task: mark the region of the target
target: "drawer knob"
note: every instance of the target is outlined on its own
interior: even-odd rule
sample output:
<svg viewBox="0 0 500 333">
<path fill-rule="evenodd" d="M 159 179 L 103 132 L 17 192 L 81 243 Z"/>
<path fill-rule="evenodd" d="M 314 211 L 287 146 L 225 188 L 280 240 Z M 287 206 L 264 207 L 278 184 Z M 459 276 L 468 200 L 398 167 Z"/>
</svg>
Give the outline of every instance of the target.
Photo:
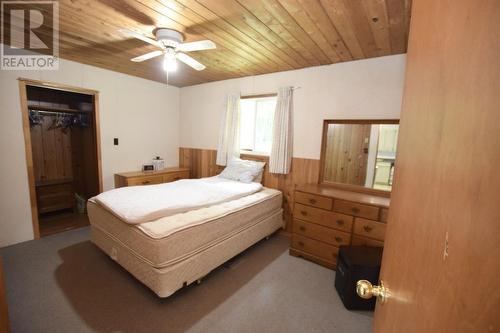
<svg viewBox="0 0 500 333">
<path fill-rule="evenodd" d="M 355 207 L 352 207 L 351 210 L 354 214 L 360 213 L 358 212 L 360 211 L 359 208 Z"/>
<path fill-rule="evenodd" d="M 340 226 L 344 225 L 344 221 L 342 220 L 336 220 L 336 223 Z"/>
<path fill-rule="evenodd" d="M 303 210 L 299 212 L 302 214 L 300 215 L 306 216 L 307 214 L 307 212 Z"/>
<path fill-rule="evenodd" d="M 309 203 L 311 204 L 315 204 L 318 202 L 316 200 L 311 198 L 310 200 L 309 198 Z"/>
<path fill-rule="evenodd" d="M 298 244 L 300 247 L 304 247 L 304 243 L 301 241 L 299 241 Z"/>
<path fill-rule="evenodd" d="M 301 226 L 300 225 L 299 230 L 304 231 L 307 229 L 303 226 Z"/>
<path fill-rule="evenodd" d="M 143 181 L 142 184 L 148 184 L 152 181 L 147 180 L 145 181 Z"/>
<path fill-rule="evenodd" d="M 334 238 L 336 242 L 341 243 L 342 242 L 342 238 L 338 236 L 337 236 Z"/>
<path fill-rule="evenodd" d="M 370 232 L 374 229 L 372 227 L 368 225 L 364 225 L 363 228 L 366 232 Z"/>
</svg>

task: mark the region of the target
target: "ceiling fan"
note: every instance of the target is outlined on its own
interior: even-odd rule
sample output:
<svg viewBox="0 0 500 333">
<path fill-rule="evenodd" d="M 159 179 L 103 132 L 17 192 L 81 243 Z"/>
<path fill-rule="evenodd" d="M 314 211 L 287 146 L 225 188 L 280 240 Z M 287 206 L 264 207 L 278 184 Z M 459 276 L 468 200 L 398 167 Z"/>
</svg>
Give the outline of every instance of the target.
<svg viewBox="0 0 500 333">
<path fill-rule="evenodd" d="M 201 71 L 207 67 L 183 52 L 187 52 L 214 49 L 216 48 L 216 44 L 209 40 L 196 41 L 196 42 L 183 43 L 183 34 L 175 30 L 164 28 L 158 28 L 153 31 L 156 39 L 150 38 L 142 34 L 126 29 L 120 29 L 119 31 L 124 34 L 141 40 L 160 48 L 161 50 L 154 51 L 131 59 L 134 62 L 140 62 L 151 59 L 155 57 L 163 55 L 164 59 L 163 67 L 167 72 L 171 72 L 177 70 L 177 63 L 176 59 L 182 62 L 196 70 Z"/>
</svg>

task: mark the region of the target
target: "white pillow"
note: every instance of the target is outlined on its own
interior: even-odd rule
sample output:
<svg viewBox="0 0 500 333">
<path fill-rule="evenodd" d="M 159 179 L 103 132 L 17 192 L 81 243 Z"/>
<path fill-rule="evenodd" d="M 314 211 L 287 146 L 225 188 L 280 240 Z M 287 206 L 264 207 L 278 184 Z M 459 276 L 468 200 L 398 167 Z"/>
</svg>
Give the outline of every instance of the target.
<svg viewBox="0 0 500 333">
<path fill-rule="evenodd" d="M 227 167 L 221 172 L 220 177 L 233 180 L 240 181 L 246 183 L 252 182 L 262 174 L 263 169 L 265 165 L 265 162 L 261 162 L 246 160 L 234 159 L 229 162 Z"/>
</svg>

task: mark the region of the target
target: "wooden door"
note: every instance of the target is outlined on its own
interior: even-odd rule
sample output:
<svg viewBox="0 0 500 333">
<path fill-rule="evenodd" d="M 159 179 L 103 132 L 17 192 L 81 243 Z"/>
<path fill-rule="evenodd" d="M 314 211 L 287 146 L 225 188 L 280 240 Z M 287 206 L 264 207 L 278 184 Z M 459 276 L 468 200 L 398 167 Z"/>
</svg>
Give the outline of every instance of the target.
<svg viewBox="0 0 500 333">
<path fill-rule="evenodd" d="M 368 151 L 371 128 L 371 124 L 329 124 L 328 127 L 326 140 L 325 169 L 325 181 L 331 182 L 344 183 L 364 186 L 365 184 L 368 155 Z"/>
<path fill-rule="evenodd" d="M 500 194 L 500 0 L 416 0 L 413 4 L 405 88 L 394 184 L 382 265 L 381 278 L 392 294 L 385 304 L 377 303 L 374 321 L 374 332 L 386 333 L 395 332 L 500 332 Z"/>
<path fill-rule="evenodd" d="M 9 325 L 7 305 L 7 297 L 5 287 L 3 272 L 3 267 L 2 260 L 0 257 L 0 331 L 1 333 L 5 333 L 9 332 Z"/>
</svg>

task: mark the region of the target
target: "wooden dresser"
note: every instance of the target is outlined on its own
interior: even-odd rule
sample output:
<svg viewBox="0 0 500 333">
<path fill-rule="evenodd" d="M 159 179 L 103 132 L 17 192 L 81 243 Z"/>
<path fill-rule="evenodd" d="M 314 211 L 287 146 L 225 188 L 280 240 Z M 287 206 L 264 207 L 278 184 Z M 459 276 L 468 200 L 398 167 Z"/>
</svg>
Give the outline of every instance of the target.
<svg viewBox="0 0 500 333">
<path fill-rule="evenodd" d="M 140 185 L 147 185 L 165 183 L 175 181 L 181 179 L 185 179 L 189 178 L 190 173 L 189 168 L 175 167 L 167 168 L 157 171 L 146 171 L 128 172 L 115 174 L 115 188 L 121 187 Z"/>
<path fill-rule="evenodd" d="M 336 265 L 338 250 L 340 245 L 358 245 L 383 246 L 387 218 L 390 199 L 386 197 L 343 190 L 330 186 L 314 184 L 299 185 L 295 190 L 293 216 L 292 239 L 290 254 L 305 258 L 333 269 Z"/>
</svg>

